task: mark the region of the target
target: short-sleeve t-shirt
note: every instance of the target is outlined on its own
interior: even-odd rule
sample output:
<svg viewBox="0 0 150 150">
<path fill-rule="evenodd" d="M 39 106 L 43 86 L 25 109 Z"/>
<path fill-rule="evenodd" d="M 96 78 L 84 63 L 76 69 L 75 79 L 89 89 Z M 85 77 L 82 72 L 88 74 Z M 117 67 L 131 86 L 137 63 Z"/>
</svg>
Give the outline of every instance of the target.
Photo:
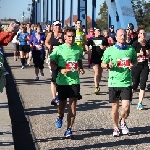
<svg viewBox="0 0 150 150">
<path fill-rule="evenodd" d="M 86 36 L 84 32 L 82 31 L 80 31 L 76 30 L 76 33 L 75 42 L 82 50 L 83 48 L 83 46 L 86 39 Z"/>
<path fill-rule="evenodd" d="M 110 69 L 109 73 L 108 86 L 109 87 L 128 87 L 132 85 L 132 81 L 131 70 L 129 69 L 130 63 L 130 62 L 133 63 L 137 61 L 137 57 L 135 49 L 131 46 L 126 46 L 128 47 L 124 50 L 120 50 L 114 45 L 115 46 L 108 47 L 104 52 L 102 59 L 102 61 L 108 64 L 110 61 L 111 60 L 114 65 L 114 67 Z"/>
<path fill-rule="evenodd" d="M 147 41 L 145 45 L 146 46 L 142 46 L 138 41 L 135 41 L 132 46 L 133 46 L 134 50 L 135 48 L 136 53 L 140 53 L 141 48 L 144 54 L 143 56 L 138 56 L 137 60 L 138 58 L 138 65 L 140 65 L 140 64 L 148 66 L 149 56 L 146 55 L 146 50 L 150 50 L 150 45 Z"/>
<path fill-rule="evenodd" d="M 82 58 L 82 50 L 76 43 L 71 47 L 70 47 L 65 44 L 60 45 L 56 47 L 54 51 L 50 54 L 50 59 L 54 61 L 58 64 L 59 67 L 68 69 L 69 67 L 70 71 L 66 74 L 68 75 L 64 75 L 59 72 L 58 71 L 58 75 L 56 79 L 56 83 L 59 85 L 69 85 L 78 84 L 80 83 L 79 76 L 77 68 L 78 68 L 77 65 L 78 60 L 81 60 Z"/>
<path fill-rule="evenodd" d="M 27 41 L 24 39 L 28 37 L 26 36 L 29 36 L 29 33 L 25 32 L 27 33 L 20 33 L 18 34 L 19 40 L 19 45 L 27 45 Z"/>
</svg>

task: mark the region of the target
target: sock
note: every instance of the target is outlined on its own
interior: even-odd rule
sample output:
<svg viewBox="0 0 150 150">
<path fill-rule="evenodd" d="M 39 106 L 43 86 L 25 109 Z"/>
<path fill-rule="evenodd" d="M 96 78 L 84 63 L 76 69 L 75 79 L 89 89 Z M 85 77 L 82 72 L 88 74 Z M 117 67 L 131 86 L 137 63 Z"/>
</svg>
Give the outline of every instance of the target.
<svg viewBox="0 0 150 150">
<path fill-rule="evenodd" d="M 25 63 L 25 59 L 24 58 L 20 58 L 21 60 L 22 65 L 23 67 Z"/>
</svg>

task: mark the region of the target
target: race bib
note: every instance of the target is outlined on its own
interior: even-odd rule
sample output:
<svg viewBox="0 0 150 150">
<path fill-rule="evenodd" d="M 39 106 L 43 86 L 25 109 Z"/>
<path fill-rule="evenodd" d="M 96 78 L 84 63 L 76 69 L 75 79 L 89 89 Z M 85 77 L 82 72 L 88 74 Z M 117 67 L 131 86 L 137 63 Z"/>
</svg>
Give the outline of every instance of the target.
<svg viewBox="0 0 150 150">
<path fill-rule="evenodd" d="M 42 48 L 43 47 L 39 45 L 35 45 L 36 49 L 37 50 L 41 50 Z"/>
<path fill-rule="evenodd" d="M 82 36 L 78 35 L 80 36 L 77 35 L 75 38 L 75 41 L 82 41 Z"/>
<path fill-rule="evenodd" d="M 102 40 L 93 40 L 93 46 L 102 46 Z"/>
<path fill-rule="evenodd" d="M 149 59 L 149 57 L 147 56 L 139 56 L 138 58 L 138 62 L 144 62 L 144 61 Z"/>
<path fill-rule="evenodd" d="M 67 61 L 66 64 L 66 69 L 67 69 L 73 72 L 76 71 L 77 71 L 78 67 L 78 63 L 75 61 Z"/>
<path fill-rule="evenodd" d="M 123 68 L 131 67 L 130 66 L 130 59 L 128 58 L 125 58 L 121 59 L 117 59 L 117 66 Z"/>
</svg>

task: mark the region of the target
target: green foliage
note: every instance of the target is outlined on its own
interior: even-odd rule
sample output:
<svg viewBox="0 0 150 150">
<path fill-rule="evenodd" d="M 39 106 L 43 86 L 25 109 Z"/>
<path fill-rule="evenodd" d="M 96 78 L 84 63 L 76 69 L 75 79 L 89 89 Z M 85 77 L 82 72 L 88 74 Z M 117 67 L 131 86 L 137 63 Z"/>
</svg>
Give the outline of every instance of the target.
<svg viewBox="0 0 150 150">
<path fill-rule="evenodd" d="M 97 26 L 98 26 L 102 29 L 107 29 L 108 27 L 108 8 L 105 0 L 104 2 L 100 7 L 100 12 L 98 14 L 99 16 L 96 21 Z"/>
<path fill-rule="evenodd" d="M 145 28 L 147 32 L 150 32 L 150 0 L 147 3 L 146 0 L 131 0 L 132 6 L 134 11 L 138 26 L 141 27 Z M 101 5 L 100 6 L 100 10 L 98 14 L 99 17 L 97 18 L 96 22 L 98 26 L 102 29 L 108 29 L 108 8 L 106 2 L 106 0 L 105 0 L 103 4 Z"/>
</svg>

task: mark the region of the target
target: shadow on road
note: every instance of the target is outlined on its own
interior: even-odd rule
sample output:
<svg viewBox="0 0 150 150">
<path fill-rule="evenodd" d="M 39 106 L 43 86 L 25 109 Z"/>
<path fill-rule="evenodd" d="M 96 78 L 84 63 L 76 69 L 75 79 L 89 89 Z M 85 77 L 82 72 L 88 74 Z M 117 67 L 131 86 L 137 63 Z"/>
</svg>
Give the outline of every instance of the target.
<svg viewBox="0 0 150 150">
<path fill-rule="evenodd" d="M 32 135 L 31 134 L 29 123 L 26 117 L 25 116 L 24 112 L 24 108 L 20 97 L 18 92 L 17 91 L 16 84 L 15 84 L 13 76 L 10 68 L 6 61 L 5 61 L 4 65 L 6 69 L 9 73 L 10 74 L 6 76 L 7 85 L 6 83 L 6 90 L 8 101 L 10 118 L 11 118 L 12 127 L 12 131 L 14 143 L 14 149 L 17 150 L 36 150 L 35 144 L 34 144 Z M 8 57 L 9 57 L 13 55 L 12 53 L 6 53 L 5 56 Z M 0 145 L 4 144 L 7 145 L 7 143 L 3 142 L 1 142 Z M 9 145 L 12 143 L 8 143 Z"/>
</svg>

